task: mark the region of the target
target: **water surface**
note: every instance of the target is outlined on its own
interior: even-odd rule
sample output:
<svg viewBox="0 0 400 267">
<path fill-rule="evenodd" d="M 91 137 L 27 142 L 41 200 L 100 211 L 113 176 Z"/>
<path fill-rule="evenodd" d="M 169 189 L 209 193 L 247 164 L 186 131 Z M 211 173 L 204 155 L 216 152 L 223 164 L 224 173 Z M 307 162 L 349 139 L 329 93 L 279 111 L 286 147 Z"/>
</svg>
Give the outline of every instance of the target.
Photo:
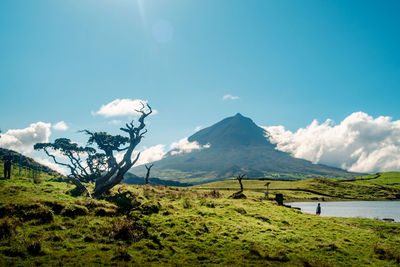
<svg viewBox="0 0 400 267">
<path fill-rule="evenodd" d="M 321 216 L 348 217 L 354 217 L 377 218 L 381 219 L 386 218 L 393 218 L 396 222 L 400 222 L 400 201 L 335 201 L 333 202 L 298 202 L 286 203 L 293 207 L 297 207 L 301 208 L 302 212 L 315 214 L 316 208 L 318 203 L 322 204 L 321 205 Z"/>
</svg>

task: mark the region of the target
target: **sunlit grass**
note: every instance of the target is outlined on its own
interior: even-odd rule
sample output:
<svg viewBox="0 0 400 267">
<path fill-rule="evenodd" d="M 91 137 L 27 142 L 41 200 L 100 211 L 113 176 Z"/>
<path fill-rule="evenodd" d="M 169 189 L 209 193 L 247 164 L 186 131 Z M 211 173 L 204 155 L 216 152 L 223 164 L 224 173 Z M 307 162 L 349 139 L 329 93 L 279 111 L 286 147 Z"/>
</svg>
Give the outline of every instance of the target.
<svg viewBox="0 0 400 267">
<path fill-rule="evenodd" d="M 2 235 L 0 242 L 0 265 L 43 265 L 47 266 L 64 265 L 151 265 L 214 265 L 321 266 L 393 266 L 400 263 L 400 224 L 386 223 L 370 219 L 317 217 L 284 207 L 277 206 L 273 200 L 264 200 L 263 191 L 265 181 L 259 181 L 255 184 L 244 181 L 246 199 L 235 200 L 227 198 L 238 188 L 237 181 L 225 181 L 218 184 L 233 189 L 216 191 L 194 188 L 176 188 L 159 186 L 118 185 L 107 200 L 88 199 L 84 197 L 74 197 L 68 194 L 73 185 L 48 177 L 40 177 L 41 181 L 37 183 L 30 177 L 14 177 L 9 180 L 0 180 L 0 205 L 1 212 L 0 227 Z M 282 181 L 271 184 L 270 188 L 311 186 L 321 183 L 318 179 L 291 184 Z M 126 192 L 127 198 L 116 198 L 118 193 Z M 219 185 L 214 183 L 208 186 Z"/>
</svg>

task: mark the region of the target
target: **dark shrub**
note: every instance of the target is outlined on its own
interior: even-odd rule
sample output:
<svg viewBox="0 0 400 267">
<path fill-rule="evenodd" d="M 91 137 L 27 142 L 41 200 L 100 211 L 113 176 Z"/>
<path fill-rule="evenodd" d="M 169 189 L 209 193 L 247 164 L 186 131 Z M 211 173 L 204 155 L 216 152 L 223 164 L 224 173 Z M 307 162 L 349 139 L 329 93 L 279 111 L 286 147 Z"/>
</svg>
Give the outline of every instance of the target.
<svg viewBox="0 0 400 267">
<path fill-rule="evenodd" d="M 112 228 L 110 232 L 110 237 L 111 237 L 117 240 L 122 240 L 128 242 L 132 242 L 130 241 L 136 242 L 144 238 L 148 238 L 149 236 L 147 229 L 149 225 L 143 222 L 137 221 L 138 220 L 126 219 L 122 219 L 117 220 L 113 223 Z"/>
<path fill-rule="evenodd" d="M 99 216 L 103 217 L 108 216 L 114 216 L 116 213 L 116 211 L 112 209 L 100 207 L 101 208 L 96 208 L 95 211 L 95 216 Z"/>
<path fill-rule="evenodd" d="M 34 204 L 27 207 L 26 208 L 24 212 L 22 217 L 24 221 L 36 220 L 36 224 L 44 224 L 52 222 L 54 220 L 54 216 L 52 210 L 49 208 L 40 204 Z"/>
<path fill-rule="evenodd" d="M 17 215 L 17 212 L 14 206 L 15 205 L 1 205 L 0 208 L 0 218 L 4 218 L 2 217 Z"/>
<path fill-rule="evenodd" d="M 58 214 L 62 213 L 61 212 L 65 207 L 65 205 L 57 202 L 53 202 L 47 201 L 48 202 L 44 202 L 44 204 L 52 209 L 54 213 L 58 215 Z"/>
<path fill-rule="evenodd" d="M 93 242 L 95 239 L 93 237 L 87 236 L 83 239 L 85 243 L 86 242 Z"/>
<path fill-rule="evenodd" d="M 13 220 L 7 217 L 3 218 L 5 219 L 0 220 L 0 240 L 2 240 L 11 237 L 12 235 L 15 231 L 16 226 L 16 222 Z"/>
<path fill-rule="evenodd" d="M 55 235 L 50 237 L 45 240 L 49 241 L 58 242 L 64 241 L 64 238 L 60 236 L 55 234 Z"/>
<path fill-rule="evenodd" d="M 86 207 L 78 205 L 69 205 L 62 210 L 61 215 L 64 216 L 74 218 L 77 216 L 84 216 L 88 214 L 88 210 Z"/>
<path fill-rule="evenodd" d="M 241 214 L 246 214 L 247 213 L 245 209 L 241 207 L 236 207 L 238 208 L 234 208 L 235 211 Z"/>
<path fill-rule="evenodd" d="M 136 196 L 133 193 L 129 192 L 123 192 L 125 193 L 120 193 L 115 195 L 106 197 L 105 199 L 110 202 L 112 202 L 118 206 L 118 211 L 121 213 L 125 214 L 129 213 L 132 209 L 138 208 L 141 204 L 140 202 L 136 200 Z"/>
<path fill-rule="evenodd" d="M 23 252 L 17 248 L 8 248 L 10 249 L 6 249 L 2 251 L 4 255 L 8 256 L 9 257 L 22 257 L 20 258 L 25 259 L 25 255 L 24 252 Z"/>
<path fill-rule="evenodd" d="M 204 194 L 204 197 L 216 198 L 220 198 L 221 197 L 221 193 L 220 192 L 216 190 L 212 190 L 212 191 L 202 193 Z"/>
<path fill-rule="evenodd" d="M 385 246 L 382 244 L 377 243 L 374 247 L 374 251 L 376 255 L 377 254 L 379 259 L 383 260 L 387 259 L 396 261 L 396 263 L 400 263 L 400 252 L 396 251 L 395 249 L 389 248 Z"/>
<path fill-rule="evenodd" d="M 255 218 L 265 222 L 268 223 L 270 223 L 270 219 L 263 216 L 256 216 Z"/>
<path fill-rule="evenodd" d="M 333 251 L 338 250 L 338 246 L 334 243 L 329 243 L 327 244 L 319 244 L 318 247 L 325 249 L 327 251 Z"/>
<path fill-rule="evenodd" d="M 37 184 L 41 183 L 43 181 L 38 177 L 34 177 L 33 180 L 34 183 Z"/>
<path fill-rule="evenodd" d="M 30 255 L 35 256 L 40 255 L 41 253 L 41 245 L 40 241 L 36 241 L 38 240 L 34 241 L 30 244 L 27 246 L 27 250 Z"/>
<path fill-rule="evenodd" d="M 233 194 L 228 198 L 233 199 L 246 199 L 247 197 L 241 192 L 237 192 Z"/>
<path fill-rule="evenodd" d="M 110 260 L 115 261 L 123 261 L 127 262 L 131 260 L 132 258 L 132 257 L 126 250 L 126 248 L 118 248 L 115 253 L 117 255 Z"/>
<path fill-rule="evenodd" d="M 159 202 L 155 202 L 152 201 L 145 203 L 140 206 L 140 210 L 142 214 L 149 215 L 154 213 L 158 213 L 160 209 L 161 206 Z"/>
</svg>

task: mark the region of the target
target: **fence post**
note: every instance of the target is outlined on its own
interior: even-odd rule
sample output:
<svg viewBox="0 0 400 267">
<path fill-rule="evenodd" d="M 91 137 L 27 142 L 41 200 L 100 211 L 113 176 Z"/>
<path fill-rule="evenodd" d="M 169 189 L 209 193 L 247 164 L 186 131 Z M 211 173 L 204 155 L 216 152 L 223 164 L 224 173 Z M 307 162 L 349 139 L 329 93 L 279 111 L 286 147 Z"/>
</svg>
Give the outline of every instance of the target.
<svg viewBox="0 0 400 267">
<path fill-rule="evenodd" d="M 19 176 L 21 176 L 22 162 L 22 154 L 20 154 L 19 159 L 19 165 L 18 163 L 19 167 Z"/>
</svg>

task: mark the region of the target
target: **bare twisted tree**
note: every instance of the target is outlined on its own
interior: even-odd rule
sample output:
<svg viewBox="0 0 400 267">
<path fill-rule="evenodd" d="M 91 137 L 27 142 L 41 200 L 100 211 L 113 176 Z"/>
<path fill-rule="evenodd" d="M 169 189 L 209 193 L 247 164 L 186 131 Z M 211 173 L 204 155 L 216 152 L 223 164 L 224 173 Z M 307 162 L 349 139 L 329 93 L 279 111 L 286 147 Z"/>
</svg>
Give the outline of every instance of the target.
<svg viewBox="0 0 400 267">
<path fill-rule="evenodd" d="M 247 175 L 243 174 L 241 174 L 236 177 L 236 178 L 238 181 L 240 185 L 240 190 L 237 192 L 233 193 L 230 197 L 231 198 L 237 199 L 242 198 L 246 198 L 246 197 L 243 193 L 243 188 L 242 179 Z"/>
<path fill-rule="evenodd" d="M 155 164 L 152 164 L 148 166 L 146 164 L 145 166 L 147 170 L 146 176 L 145 179 L 145 183 L 146 185 L 149 184 L 150 171 L 151 169 L 154 165 Z"/>
<path fill-rule="evenodd" d="M 54 143 L 39 143 L 34 146 L 34 150 L 43 150 L 55 163 L 68 168 L 70 172 L 69 177 L 76 186 L 79 192 L 82 193 L 86 191 L 88 196 L 98 197 L 107 192 L 122 181 L 126 172 L 136 163 L 140 156 L 140 152 L 132 159 L 133 151 L 140 142 L 146 133 L 145 124 L 144 119 L 152 113 L 151 106 L 142 104 L 142 108 L 136 111 L 141 114 L 138 120 L 139 124 L 135 126 L 133 121 L 119 129 L 128 134 L 129 137 L 118 135 L 110 135 L 105 132 L 92 132 L 88 130 L 83 130 L 89 137 L 87 146 L 83 147 L 71 142 L 71 140 L 64 138 L 56 139 Z M 95 182 L 95 187 L 92 195 L 82 182 Z M 62 162 L 57 159 L 53 152 L 58 152 L 67 158 L 67 162 Z M 120 162 L 116 158 L 115 152 L 120 153 L 124 153 Z M 98 153 L 96 149 L 91 146 L 95 145 L 104 153 Z"/>
</svg>

